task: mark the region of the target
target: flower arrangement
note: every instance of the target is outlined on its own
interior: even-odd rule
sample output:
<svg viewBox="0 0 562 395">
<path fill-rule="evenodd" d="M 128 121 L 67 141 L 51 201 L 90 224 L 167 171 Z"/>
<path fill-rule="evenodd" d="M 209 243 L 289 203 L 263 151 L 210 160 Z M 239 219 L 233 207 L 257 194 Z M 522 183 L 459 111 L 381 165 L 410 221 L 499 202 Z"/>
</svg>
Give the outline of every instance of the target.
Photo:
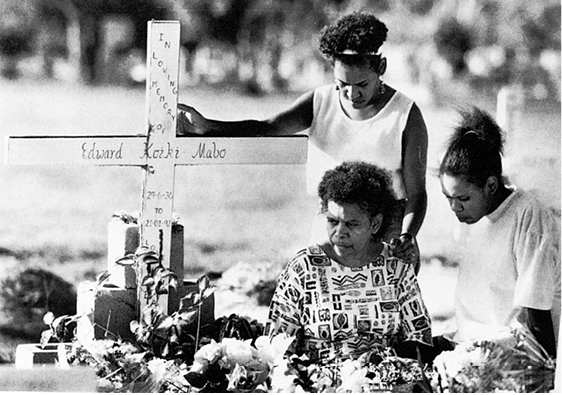
<svg viewBox="0 0 562 395">
<path fill-rule="evenodd" d="M 411 392 L 415 384 L 422 383 L 426 380 L 422 365 L 416 360 L 398 357 L 390 347 L 385 349 L 367 352 L 356 359 L 348 359 L 328 365 L 320 365 L 312 363 L 306 356 L 299 357 L 295 355 L 286 358 L 275 367 L 272 376 L 272 392 L 349 392 L 353 393 L 376 392 Z"/>
<path fill-rule="evenodd" d="M 195 387 L 204 392 L 269 392 L 269 377 L 274 367 L 283 357 L 293 338 L 280 334 L 270 340 L 267 336 L 260 336 L 254 340 L 250 339 L 244 340 L 224 337 L 220 342 L 212 341 L 198 350 L 194 357 L 194 362 L 186 376 L 187 380 Z"/>
<path fill-rule="evenodd" d="M 439 392 L 526 392 L 549 392 L 554 386 L 555 363 L 526 327 L 518 326 L 501 332 L 492 339 L 463 343 L 459 344 L 453 351 L 446 351 L 437 356 L 434 362 L 435 373 L 432 385 Z"/>
</svg>

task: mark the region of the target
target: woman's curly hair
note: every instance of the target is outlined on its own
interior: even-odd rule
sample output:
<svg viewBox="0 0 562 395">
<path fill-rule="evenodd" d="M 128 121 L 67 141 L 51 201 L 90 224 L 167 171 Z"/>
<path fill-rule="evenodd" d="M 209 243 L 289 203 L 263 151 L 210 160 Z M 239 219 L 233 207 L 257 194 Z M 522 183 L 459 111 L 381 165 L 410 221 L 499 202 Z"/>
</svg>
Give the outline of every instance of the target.
<svg viewBox="0 0 562 395">
<path fill-rule="evenodd" d="M 392 210 L 396 201 L 396 196 L 393 190 L 390 174 L 385 170 L 369 163 L 357 161 L 358 162 L 345 162 L 325 173 L 318 187 L 318 194 L 321 200 L 321 211 L 326 213 L 329 200 L 339 204 L 356 204 L 368 214 L 373 219 L 379 213 L 383 215 L 383 221 L 377 235 L 385 235 L 391 224 L 393 216 Z"/>
<path fill-rule="evenodd" d="M 380 47 L 386 40 L 388 30 L 385 24 L 372 14 L 355 12 L 344 16 L 332 24 L 327 26 L 322 30 L 319 42 L 319 50 L 325 58 L 332 62 L 339 60 L 349 65 L 368 65 L 372 68 L 376 67 L 380 59 L 380 55 L 377 54 Z M 356 53 L 356 55 L 343 54 L 346 50 L 351 51 Z"/>
</svg>

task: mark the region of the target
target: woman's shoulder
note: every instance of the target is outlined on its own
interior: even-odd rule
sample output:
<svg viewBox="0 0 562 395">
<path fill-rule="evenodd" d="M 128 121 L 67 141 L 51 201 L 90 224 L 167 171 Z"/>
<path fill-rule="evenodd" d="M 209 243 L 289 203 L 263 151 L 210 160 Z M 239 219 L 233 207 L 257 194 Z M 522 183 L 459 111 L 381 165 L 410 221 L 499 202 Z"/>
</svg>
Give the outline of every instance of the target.
<svg viewBox="0 0 562 395">
<path fill-rule="evenodd" d="M 313 90 L 315 96 L 316 95 L 326 95 L 331 93 L 336 92 L 336 84 L 326 84 L 328 85 L 323 85 L 318 87 Z"/>
<path fill-rule="evenodd" d="M 406 261 L 400 259 L 394 256 L 393 255 L 389 244 L 383 241 L 384 248 L 380 255 L 378 259 L 379 261 L 378 266 L 384 267 L 386 271 L 398 278 L 402 278 L 411 270 L 413 270 L 413 265 Z"/>
<path fill-rule="evenodd" d="M 321 248 L 317 245 L 313 245 L 308 247 L 307 247 L 300 250 L 292 257 L 287 266 L 287 267 L 297 271 L 297 272 L 308 269 L 308 265 L 317 266 L 331 266 L 331 260 Z"/>
<path fill-rule="evenodd" d="M 515 211 L 520 212 L 527 212 L 532 211 L 549 213 L 552 210 L 540 199 L 536 191 L 530 190 L 526 190 L 510 186 L 511 192 L 505 200 L 500 205 L 498 213 L 505 215 L 506 213 Z"/>
<path fill-rule="evenodd" d="M 537 191 L 528 191 L 519 189 L 515 189 L 511 194 L 512 205 L 520 212 L 524 215 L 528 214 L 530 216 L 534 217 L 555 219 L 560 216 L 555 207 L 547 205 L 538 195 Z"/>
<path fill-rule="evenodd" d="M 395 91 L 388 104 L 392 104 L 402 106 L 409 108 L 416 105 L 414 100 L 404 93 L 398 90 L 393 88 L 394 90 Z"/>
</svg>

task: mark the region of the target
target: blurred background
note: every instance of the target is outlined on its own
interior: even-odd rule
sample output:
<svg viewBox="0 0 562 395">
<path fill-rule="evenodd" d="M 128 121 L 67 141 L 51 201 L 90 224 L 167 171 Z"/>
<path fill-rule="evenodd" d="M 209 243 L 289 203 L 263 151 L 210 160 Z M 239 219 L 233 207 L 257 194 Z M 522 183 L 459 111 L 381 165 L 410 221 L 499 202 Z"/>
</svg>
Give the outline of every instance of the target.
<svg viewBox="0 0 562 395">
<path fill-rule="evenodd" d="M 146 21 L 152 19 L 172 19 L 181 21 L 182 67 L 181 79 L 188 84 L 240 84 L 250 93 L 310 89 L 331 78 L 329 69 L 317 50 L 318 33 L 323 26 L 348 11 L 367 10 L 376 14 L 390 27 L 389 39 L 381 51 L 391 60 L 389 72 L 405 84 L 419 84 L 430 100 L 440 100 L 442 91 L 450 91 L 450 82 L 462 82 L 474 89 L 492 93 L 506 84 L 520 83 L 533 98 L 560 98 L 560 2 L 553 0 L 534 2 L 518 0 L 118 0 L 5 0 L 0 3 L 0 41 L 1 69 L 4 78 L 42 78 L 89 84 L 141 84 L 145 77 Z"/>
<path fill-rule="evenodd" d="M 496 116 L 500 90 L 513 92 L 508 104 L 514 109 L 506 123 L 505 172 L 518 187 L 535 190 L 542 200 L 560 214 L 560 39 L 561 9 L 559 1 L 485 0 L 1 0 L 0 4 L 0 149 L 4 152 L 7 135 L 116 135 L 145 133 L 146 30 L 149 19 L 181 21 L 180 102 L 193 105 L 206 116 L 226 120 L 266 118 L 286 108 L 305 91 L 333 81 L 332 70 L 316 50 L 320 28 L 352 10 L 375 12 L 389 28 L 389 40 L 380 48 L 389 65 L 383 80 L 416 100 L 428 125 L 429 139 L 427 184 L 429 209 L 418 239 L 423 261 L 419 279 L 437 333 L 448 328 L 452 315 L 457 262 L 456 245 L 463 232 L 442 196 L 435 172 L 445 143 L 457 119 L 456 108 L 477 105 Z M 69 166 L 0 166 L 0 361 L 12 361 L 17 342 L 37 342 L 44 327 L 42 317 L 49 309 L 57 314 L 72 313 L 78 282 L 91 279 L 107 268 L 107 227 L 113 213 L 123 210 L 134 214 L 141 206 L 141 170 L 136 168 Z M 186 278 L 213 272 L 223 292 L 217 295 L 217 316 L 234 311 L 264 321 L 272 285 L 288 259 L 308 242 L 316 199 L 306 194 L 304 166 L 182 166 L 176 169 L 175 210 L 184 224 Z"/>
</svg>

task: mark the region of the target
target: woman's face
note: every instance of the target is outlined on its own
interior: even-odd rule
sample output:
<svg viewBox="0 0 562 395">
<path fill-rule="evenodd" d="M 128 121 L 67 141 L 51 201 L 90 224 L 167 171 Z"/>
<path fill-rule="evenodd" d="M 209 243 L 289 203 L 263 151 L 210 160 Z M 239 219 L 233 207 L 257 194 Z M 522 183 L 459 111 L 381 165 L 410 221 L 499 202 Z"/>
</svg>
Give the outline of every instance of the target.
<svg viewBox="0 0 562 395">
<path fill-rule="evenodd" d="M 334 66 L 334 77 L 340 93 L 340 99 L 349 103 L 353 108 L 358 110 L 364 108 L 370 104 L 371 100 L 379 91 L 380 85 L 379 74 L 371 69 L 367 66 L 349 66 L 336 59 Z"/>
<path fill-rule="evenodd" d="M 357 258 L 367 251 L 372 241 L 372 237 L 378 230 L 382 222 L 382 215 L 380 214 L 373 219 L 362 209 L 356 204 L 339 204 L 329 200 L 326 213 L 327 223 L 327 228 L 329 239 L 335 253 L 342 258 Z"/>
<path fill-rule="evenodd" d="M 478 222 L 481 218 L 489 213 L 492 201 L 492 197 L 488 185 L 482 188 L 474 184 L 467 181 L 462 177 L 456 177 L 443 173 L 440 177 L 442 192 L 447 199 L 452 210 L 460 222 L 471 224 Z"/>
</svg>

